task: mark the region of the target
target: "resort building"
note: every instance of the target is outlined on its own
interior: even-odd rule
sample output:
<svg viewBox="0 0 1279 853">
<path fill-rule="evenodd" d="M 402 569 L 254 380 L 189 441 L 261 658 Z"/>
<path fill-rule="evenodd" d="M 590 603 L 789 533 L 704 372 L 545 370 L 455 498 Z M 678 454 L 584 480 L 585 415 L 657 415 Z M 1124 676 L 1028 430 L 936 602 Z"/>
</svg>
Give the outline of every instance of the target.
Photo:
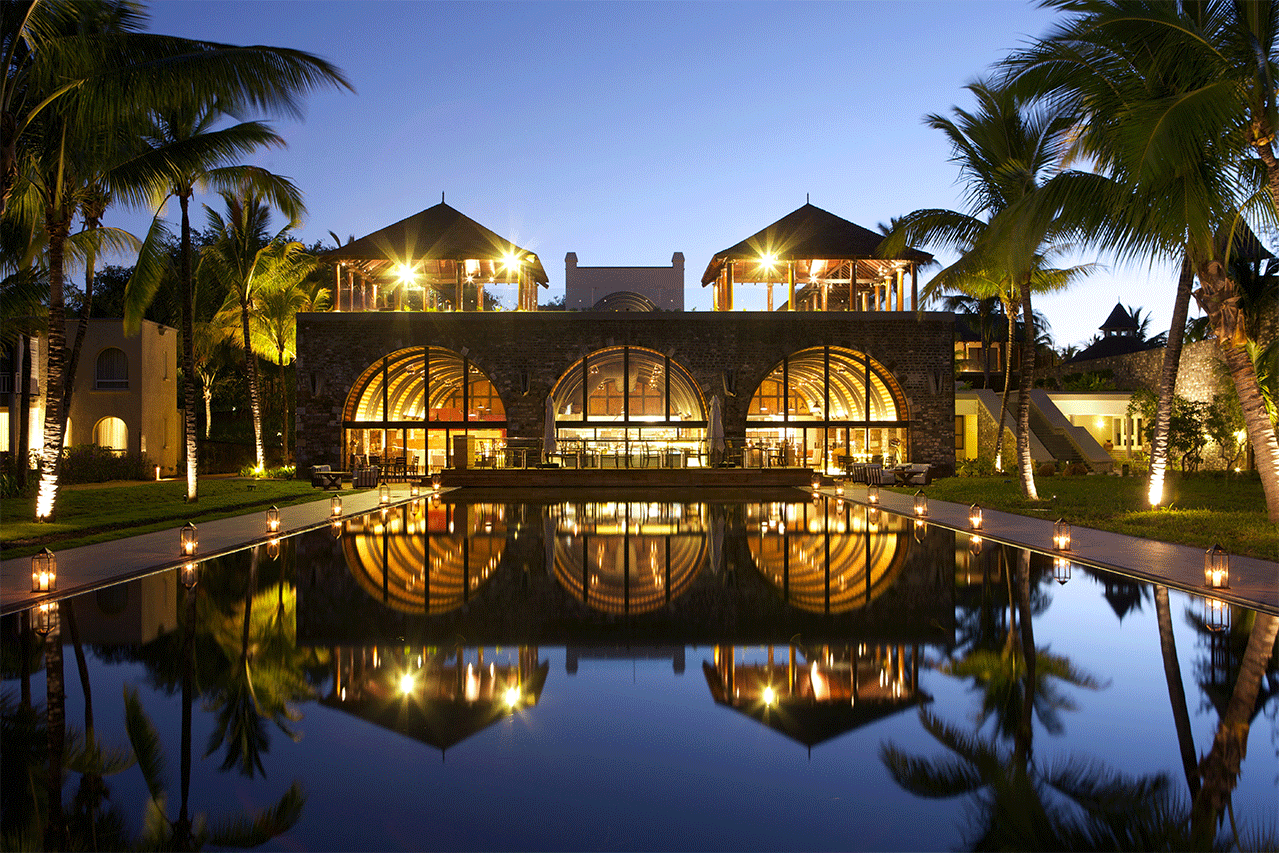
<svg viewBox="0 0 1279 853">
<path fill-rule="evenodd" d="M 405 472 L 551 462 L 564 466 L 788 466 L 838 472 L 855 460 L 924 463 L 943 473 L 954 469 L 953 315 L 917 311 L 917 265 L 930 257 L 913 249 L 897 260 L 874 257 L 881 236 L 808 204 L 711 258 L 701 283 L 715 286 L 715 312 L 673 311 L 656 273 L 606 274 L 603 268 L 576 268 L 571 277 L 588 288 L 591 311 L 537 311 L 536 288 L 548 281 L 538 257 L 442 203 L 323 256 L 334 264 L 335 311 L 298 315 L 298 466 L 378 464 Z M 734 293 L 743 286 L 784 289 L 785 301 L 774 311 L 734 311 Z M 514 310 L 496 310 L 491 295 L 504 287 L 515 288 Z M 682 278 L 682 259 L 676 254 L 668 274 Z M 627 290 L 600 293 L 609 278 Z M 652 295 L 636 289 L 653 280 Z M 714 438 L 722 428 L 723 453 Z"/>
<path fill-rule="evenodd" d="M 625 311 L 684 311 L 684 254 L 675 251 L 670 267 L 579 267 L 576 253 L 570 251 L 565 257 L 565 297 L 564 306 L 566 310 Z"/>
<path fill-rule="evenodd" d="M 120 453 L 143 454 L 165 474 L 174 474 L 182 451 L 181 427 L 177 405 L 177 330 L 143 319 L 139 334 L 126 338 L 121 319 L 90 319 L 72 389 L 64 447 L 90 444 Z M 20 445 L 21 412 L 26 409 L 29 421 L 29 450 L 34 454 L 43 450 L 44 399 L 48 349 L 46 336 L 32 336 L 29 349 L 22 339 L 5 349 L 0 364 L 0 452 L 15 452 Z M 71 319 L 65 324 L 68 347 L 73 341 L 80 321 Z M 29 373 L 29 398 L 23 406 L 24 372 Z M 27 351 L 31 360 L 23 363 Z"/>
</svg>

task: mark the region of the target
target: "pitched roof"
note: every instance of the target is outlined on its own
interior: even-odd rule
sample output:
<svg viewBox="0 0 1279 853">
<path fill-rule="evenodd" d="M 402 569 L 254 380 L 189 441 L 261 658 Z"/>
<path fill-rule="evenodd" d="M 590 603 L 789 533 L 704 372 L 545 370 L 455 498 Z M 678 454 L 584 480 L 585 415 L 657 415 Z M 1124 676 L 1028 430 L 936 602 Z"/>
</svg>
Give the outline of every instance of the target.
<svg viewBox="0 0 1279 853">
<path fill-rule="evenodd" d="M 518 255 L 526 260 L 534 280 L 544 285 L 550 281 L 537 255 L 526 250 L 471 219 L 445 203 L 441 202 L 418 213 L 338 248 L 322 253 L 321 257 L 331 260 L 354 260 L 395 262 L 405 259 L 422 259 L 463 261 L 473 259 L 500 259 L 508 255 Z"/>
<path fill-rule="evenodd" d="M 806 204 L 742 241 L 714 255 L 701 279 L 703 286 L 715 280 L 727 260 L 754 259 L 767 252 L 782 260 L 873 258 L 884 236 L 808 203 Z M 907 249 L 900 258 L 922 263 L 932 260 L 931 254 L 914 249 Z"/>
<path fill-rule="evenodd" d="M 1099 328 L 1103 331 L 1119 331 L 1130 330 L 1135 331 L 1138 329 L 1138 325 L 1131 315 L 1124 307 L 1121 303 L 1117 303 L 1115 307 L 1106 320 Z"/>
<path fill-rule="evenodd" d="M 1064 361 L 1063 365 L 1075 364 L 1101 358 L 1128 354 L 1154 348 L 1149 342 L 1141 340 L 1135 336 L 1117 336 L 1102 337 L 1071 358 Z"/>
</svg>

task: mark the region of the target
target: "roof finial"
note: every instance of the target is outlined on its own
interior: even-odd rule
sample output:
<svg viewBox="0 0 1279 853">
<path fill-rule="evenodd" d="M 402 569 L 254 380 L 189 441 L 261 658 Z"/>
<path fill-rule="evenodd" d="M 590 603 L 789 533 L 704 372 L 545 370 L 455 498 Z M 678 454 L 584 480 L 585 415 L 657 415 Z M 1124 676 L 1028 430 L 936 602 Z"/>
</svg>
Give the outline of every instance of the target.
<svg viewBox="0 0 1279 853">
<path fill-rule="evenodd" d="M 806 204 L 811 203 L 809 193 L 806 193 Z"/>
<path fill-rule="evenodd" d="M 445 201 L 445 193 L 443 190 L 441 193 L 441 203 L 443 204 Z"/>
</svg>

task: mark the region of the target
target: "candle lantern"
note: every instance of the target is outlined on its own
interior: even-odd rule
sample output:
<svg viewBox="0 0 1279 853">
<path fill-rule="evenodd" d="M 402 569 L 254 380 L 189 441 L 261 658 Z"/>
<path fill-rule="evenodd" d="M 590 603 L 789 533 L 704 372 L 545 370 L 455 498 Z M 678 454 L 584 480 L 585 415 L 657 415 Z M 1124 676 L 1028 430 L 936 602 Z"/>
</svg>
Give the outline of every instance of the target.
<svg viewBox="0 0 1279 853">
<path fill-rule="evenodd" d="M 191 590 L 198 584 L 198 564 L 193 561 L 189 561 L 183 564 L 179 571 L 180 581 L 184 588 Z"/>
<path fill-rule="evenodd" d="M 814 472 L 811 481 L 811 485 L 813 490 L 817 490 L 821 488 L 822 482 L 822 477 L 820 473 Z"/>
<path fill-rule="evenodd" d="M 918 517 L 923 518 L 928 516 L 928 510 L 927 499 L 922 490 L 915 493 L 914 500 L 914 514 Z"/>
<path fill-rule="evenodd" d="M 913 535 L 916 542 L 922 544 L 923 539 L 927 532 L 927 523 L 923 517 L 918 517 L 914 519 L 913 530 Z"/>
<path fill-rule="evenodd" d="M 878 526 L 880 519 L 880 511 L 878 507 L 872 506 L 867 509 L 867 522 L 869 526 Z"/>
<path fill-rule="evenodd" d="M 385 505 L 390 503 L 390 485 L 384 482 L 379 487 L 379 503 Z"/>
<path fill-rule="evenodd" d="M 279 508 L 273 505 L 266 511 L 267 529 L 267 533 L 277 533 L 280 529 L 280 513 Z"/>
<path fill-rule="evenodd" d="M 968 515 L 970 528 L 974 530 L 981 530 L 983 522 L 983 513 L 982 508 L 975 503 L 970 506 Z"/>
<path fill-rule="evenodd" d="M 181 528 L 180 536 L 181 554 L 187 556 L 194 555 L 198 547 L 198 537 L 197 528 L 189 522 Z"/>
<path fill-rule="evenodd" d="M 331 522 L 330 529 L 332 537 L 336 540 L 341 538 L 343 531 L 343 522 L 339 519 L 335 519 Z"/>
<path fill-rule="evenodd" d="M 845 491 L 845 483 L 844 479 L 840 478 L 835 480 L 835 489 L 836 495 L 842 497 Z"/>
<path fill-rule="evenodd" d="M 46 547 L 32 557 L 32 592 L 51 592 L 56 590 L 56 555 Z"/>
<path fill-rule="evenodd" d="M 1059 519 L 1054 523 L 1053 532 L 1053 545 L 1056 550 L 1061 551 L 1071 551 L 1071 537 L 1070 524 L 1063 519 Z"/>
<path fill-rule="evenodd" d="M 332 496 L 330 503 L 330 511 L 332 517 L 337 518 L 341 516 L 343 509 L 342 500 L 340 496 L 336 494 Z"/>
<path fill-rule="evenodd" d="M 1226 551 L 1218 544 L 1214 544 L 1205 554 L 1204 564 L 1205 586 L 1215 589 L 1229 589 L 1229 557 Z"/>
<path fill-rule="evenodd" d="M 983 547 L 983 540 L 981 536 L 975 535 L 970 535 L 969 542 L 969 552 L 974 556 L 980 555 Z"/>
<path fill-rule="evenodd" d="M 868 485 L 867 492 L 867 502 L 873 505 L 877 505 L 880 500 L 880 489 L 878 484 L 872 483 Z"/>
<path fill-rule="evenodd" d="M 1071 563 L 1068 558 L 1062 557 L 1054 557 L 1052 576 L 1060 584 L 1064 585 L 1071 577 Z"/>
<path fill-rule="evenodd" d="M 440 491 L 442 484 L 442 474 L 438 473 L 433 474 L 431 478 L 433 491 L 438 492 Z"/>
<path fill-rule="evenodd" d="M 419 481 L 415 480 L 410 484 L 410 495 L 413 499 L 419 497 L 421 488 Z"/>
</svg>

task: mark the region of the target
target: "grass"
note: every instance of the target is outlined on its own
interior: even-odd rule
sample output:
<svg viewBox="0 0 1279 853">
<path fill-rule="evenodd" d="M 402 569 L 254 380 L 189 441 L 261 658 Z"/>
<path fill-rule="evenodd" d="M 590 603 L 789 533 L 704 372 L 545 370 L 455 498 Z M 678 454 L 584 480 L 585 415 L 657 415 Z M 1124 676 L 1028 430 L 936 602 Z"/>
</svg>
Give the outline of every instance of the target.
<svg viewBox="0 0 1279 853">
<path fill-rule="evenodd" d="M 1264 495 L 1257 475 L 1229 476 L 1214 473 L 1185 476 L 1170 473 L 1165 488 L 1168 499 L 1162 508 L 1150 509 L 1145 502 L 1146 479 L 1142 477 L 1074 476 L 1036 477 L 1036 487 L 1041 501 L 1028 501 L 1021 496 L 1019 480 L 1014 476 L 980 477 L 955 477 L 938 480 L 924 489 L 929 498 L 979 506 L 1032 517 L 1063 518 L 1074 525 L 1110 531 L 1138 537 L 1207 548 L 1217 542 L 1231 553 L 1279 561 L 1279 527 L 1267 520 Z"/>
<path fill-rule="evenodd" d="M 309 481 L 259 479 L 222 478 L 200 480 L 198 503 L 186 504 L 186 480 L 154 482 L 121 482 L 65 487 L 59 491 L 56 522 L 34 523 L 34 496 L 0 499 L 0 555 L 5 559 L 33 554 L 47 546 L 55 550 L 127 537 L 199 521 L 264 511 L 270 505 L 285 506 L 330 498 L 329 493 L 313 489 Z"/>
</svg>

